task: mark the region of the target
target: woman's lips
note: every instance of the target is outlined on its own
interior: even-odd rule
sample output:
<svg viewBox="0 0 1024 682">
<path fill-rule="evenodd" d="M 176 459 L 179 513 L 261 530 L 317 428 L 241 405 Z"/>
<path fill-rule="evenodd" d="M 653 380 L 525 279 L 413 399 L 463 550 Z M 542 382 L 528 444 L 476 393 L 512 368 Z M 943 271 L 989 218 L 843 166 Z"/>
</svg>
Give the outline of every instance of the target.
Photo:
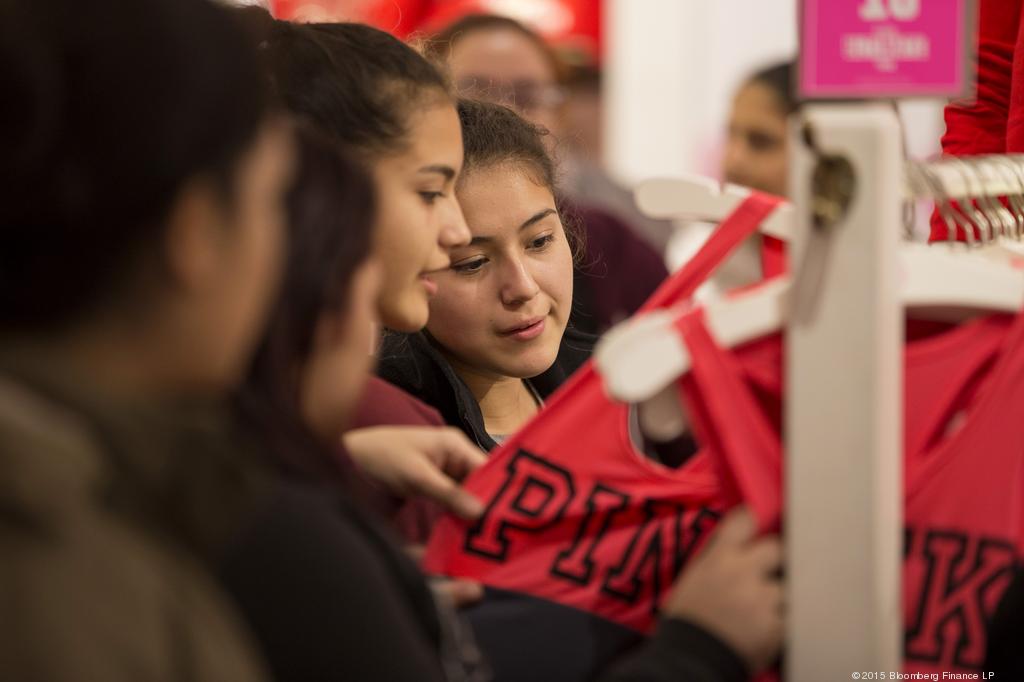
<svg viewBox="0 0 1024 682">
<path fill-rule="evenodd" d="M 542 334 L 545 328 L 545 318 L 542 317 L 524 326 L 500 333 L 503 336 L 520 341 L 528 341 L 538 337 Z"/>
<path fill-rule="evenodd" d="M 430 279 L 428 275 L 424 274 L 419 276 L 420 281 L 429 296 L 434 296 L 437 292 L 438 288 L 437 283 Z"/>
</svg>

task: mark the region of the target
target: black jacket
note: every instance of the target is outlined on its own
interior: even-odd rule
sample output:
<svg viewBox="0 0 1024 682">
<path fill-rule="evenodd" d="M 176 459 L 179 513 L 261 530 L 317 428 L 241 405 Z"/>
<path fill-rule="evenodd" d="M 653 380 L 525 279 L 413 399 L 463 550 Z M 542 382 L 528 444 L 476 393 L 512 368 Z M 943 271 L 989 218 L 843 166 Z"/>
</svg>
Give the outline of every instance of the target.
<svg viewBox="0 0 1024 682">
<path fill-rule="evenodd" d="M 275 680 L 282 682 L 300 682 L 324 680 L 355 680 L 399 682 L 427 682 L 487 680 L 487 673 L 479 664 L 478 652 L 459 630 L 457 622 L 433 598 L 425 580 L 413 564 L 368 516 L 342 496 L 315 486 L 282 480 L 244 529 L 226 549 L 218 570 L 223 586 L 232 595 L 263 648 Z"/>
<path fill-rule="evenodd" d="M 413 395 L 440 412 L 446 423 L 459 428 L 482 449 L 488 451 L 497 446 L 485 429 L 483 417 L 476 399 L 448 362 L 424 333 L 404 334 L 389 332 L 384 337 L 379 354 L 378 374 L 384 379 Z M 566 330 L 555 362 L 546 372 L 527 381 L 542 399 L 546 399 L 578 368 L 591 356 L 596 337 L 570 328 Z"/>
<path fill-rule="evenodd" d="M 983 670 L 996 674 L 996 679 L 1005 679 L 1019 680 L 1024 679 L 1024 652 L 1021 648 L 1021 643 L 1024 639 L 1024 569 L 1018 568 L 1010 585 L 1005 592 L 989 625 L 986 661 Z"/>
</svg>

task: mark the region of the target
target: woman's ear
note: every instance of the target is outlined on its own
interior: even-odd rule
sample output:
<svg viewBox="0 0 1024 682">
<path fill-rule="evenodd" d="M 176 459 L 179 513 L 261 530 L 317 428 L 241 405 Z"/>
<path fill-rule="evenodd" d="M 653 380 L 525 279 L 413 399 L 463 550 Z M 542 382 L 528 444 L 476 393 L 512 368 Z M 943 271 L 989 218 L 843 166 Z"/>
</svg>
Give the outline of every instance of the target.
<svg viewBox="0 0 1024 682">
<path fill-rule="evenodd" d="M 316 323 L 312 341 L 312 352 L 331 349 L 344 341 L 349 324 L 346 319 L 343 311 L 326 311 L 320 315 Z"/>
<path fill-rule="evenodd" d="M 376 258 L 371 256 L 355 270 L 352 276 L 348 292 L 348 299 L 343 304 L 340 310 L 323 312 L 317 322 L 313 340 L 313 348 L 325 349 L 366 336 L 369 340 L 366 346 L 369 352 L 375 352 L 375 341 L 379 323 L 376 308 L 376 303 L 382 280 L 382 269 Z"/>
<path fill-rule="evenodd" d="M 222 260 L 226 253 L 228 223 L 225 211 L 225 201 L 208 180 L 192 180 L 184 186 L 179 193 L 167 218 L 167 224 L 164 234 L 164 263 L 172 286 L 189 291 L 200 292 L 206 289 L 222 268 Z"/>
</svg>

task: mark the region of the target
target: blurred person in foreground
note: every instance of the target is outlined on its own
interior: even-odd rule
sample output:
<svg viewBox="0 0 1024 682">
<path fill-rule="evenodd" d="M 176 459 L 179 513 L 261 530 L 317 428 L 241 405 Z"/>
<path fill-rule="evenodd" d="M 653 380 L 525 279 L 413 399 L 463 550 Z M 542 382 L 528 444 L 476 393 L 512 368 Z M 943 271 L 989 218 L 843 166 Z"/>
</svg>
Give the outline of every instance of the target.
<svg viewBox="0 0 1024 682">
<path fill-rule="evenodd" d="M 248 510 L 248 477 L 231 463 L 239 452 L 222 399 L 244 374 L 278 278 L 283 231 L 282 205 L 291 165 L 291 136 L 266 105 L 254 56 L 225 9 L 203 0 L 17 0 L 0 5 L 0 86 L 9 98 L 0 115 L 0 437 L 0 671 L 11 680 L 263 680 L 263 666 L 244 628 L 199 558 L 229 537 Z"/>
</svg>

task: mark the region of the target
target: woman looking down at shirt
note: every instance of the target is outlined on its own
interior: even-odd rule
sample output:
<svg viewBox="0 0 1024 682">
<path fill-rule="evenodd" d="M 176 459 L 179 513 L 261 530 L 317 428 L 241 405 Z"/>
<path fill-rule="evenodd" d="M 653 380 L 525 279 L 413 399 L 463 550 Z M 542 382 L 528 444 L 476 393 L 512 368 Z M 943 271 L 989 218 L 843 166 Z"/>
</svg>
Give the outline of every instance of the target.
<svg viewBox="0 0 1024 682">
<path fill-rule="evenodd" d="M 462 99 L 458 106 L 465 152 L 462 173 L 455 190 L 472 236 L 470 242 L 451 249 L 451 268 L 428 276 L 437 291 L 430 301 L 430 313 L 425 333 L 411 336 L 388 335 L 381 350 L 381 375 L 438 409 L 449 423 L 460 427 L 482 447 L 489 449 L 534 416 L 543 400 L 589 355 L 592 338 L 567 328 L 573 293 L 573 233 L 564 226 L 554 197 L 555 169 L 543 143 L 543 132 L 504 106 Z"/>
<path fill-rule="evenodd" d="M 257 26 L 266 73 L 284 109 L 309 124 L 353 158 L 369 175 L 377 202 L 373 250 L 380 255 L 381 283 L 374 305 L 377 318 L 386 328 L 411 332 L 426 325 L 433 285 L 425 276 L 448 268 L 450 248 L 468 243 L 469 236 L 453 187 L 461 169 L 463 152 L 458 114 L 444 78 L 416 51 L 385 32 L 360 24 L 295 24 L 273 20 L 264 10 L 242 9 Z M 395 495 L 423 494 L 466 516 L 480 513 L 478 503 L 459 489 L 452 477 L 483 457 L 458 431 L 436 427 L 441 421 L 414 398 L 378 380 L 370 383 L 362 393 L 355 418 L 345 423 L 344 448 L 362 471 Z M 393 515 L 395 501 L 374 488 L 366 490 L 370 501 L 388 516 Z M 340 381 L 329 367 L 317 379 L 326 385 Z"/>
</svg>

